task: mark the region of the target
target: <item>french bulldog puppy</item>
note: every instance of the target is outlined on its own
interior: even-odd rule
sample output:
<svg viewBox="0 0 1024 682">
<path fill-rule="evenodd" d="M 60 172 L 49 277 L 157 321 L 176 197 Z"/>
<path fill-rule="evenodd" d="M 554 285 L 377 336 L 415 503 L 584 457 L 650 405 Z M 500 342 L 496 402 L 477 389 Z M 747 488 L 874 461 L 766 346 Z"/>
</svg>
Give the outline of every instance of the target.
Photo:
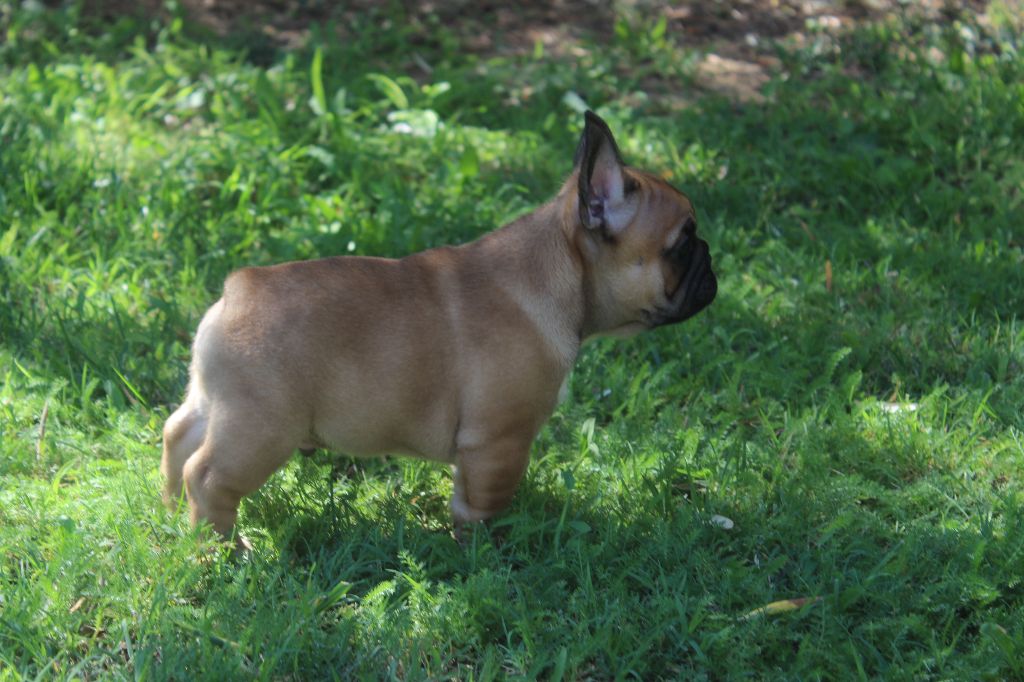
<svg viewBox="0 0 1024 682">
<path fill-rule="evenodd" d="M 241 269 L 228 277 L 222 297 L 204 315 L 195 337 L 187 396 L 165 425 L 162 465 L 165 502 L 173 508 L 185 493 L 194 525 L 206 520 L 225 538 L 232 534 L 241 498 L 259 488 L 297 449 L 326 448 L 357 456 L 402 453 L 453 465 L 453 494 L 450 505 L 456 532 L 465 524 L 489 519 L 508 507 L 527 467 L 531 443 L 556 406 L 558 393 L 585 339 L 603 334 L 626 335 L 688 319 L 710 304 L 718 291 L 707 243 L 698 237 L 695 211 L 687 197 L 656 176 L 625 165 L 609 127 L 595 113 L 587 112 L 571 175 L 554 198 L 531 213 L 469 244 L 437 248 L 400 258 L 339 257 Z"/>
</svg>

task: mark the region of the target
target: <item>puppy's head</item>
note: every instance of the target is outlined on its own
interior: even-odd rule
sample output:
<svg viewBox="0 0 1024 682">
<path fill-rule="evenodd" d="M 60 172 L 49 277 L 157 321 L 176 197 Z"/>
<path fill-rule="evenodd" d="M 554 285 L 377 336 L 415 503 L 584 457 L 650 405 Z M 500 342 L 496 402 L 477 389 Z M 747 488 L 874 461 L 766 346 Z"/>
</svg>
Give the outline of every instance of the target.
<svg viewBox="0 0 1024 682">
<path fill-rule="evenodd" d="M 574 238 L 584 265 L 587 312 L 586 334 L 632 334 L 646 329 L 687 320 L 710 304 L 717 292 L 717 280 L 712 270 L 708 244 L 697 236 L 696 215 L 689 198 L 656 176 L 624 165 L 611 131 L 602 119 L 588 111 L 575 159 L 575 191 L 568 192 L 579 214 L 573 216 Z"/>
</svg>

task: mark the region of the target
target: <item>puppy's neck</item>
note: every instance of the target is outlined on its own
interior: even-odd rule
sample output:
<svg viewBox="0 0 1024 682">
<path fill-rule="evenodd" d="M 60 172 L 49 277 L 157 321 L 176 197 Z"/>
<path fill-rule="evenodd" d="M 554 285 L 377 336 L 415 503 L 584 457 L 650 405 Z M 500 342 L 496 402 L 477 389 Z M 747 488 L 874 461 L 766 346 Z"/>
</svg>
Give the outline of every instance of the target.
<svg viewBox="0 0 1024 682">
<path fill-rule="evenodd" d="M 561 194 L 534 211 L 487 235 L 471 246 L 483 252 L 481 262 L 490 268 L 488 276 L 505 294 L 511 298 L 546 339 L 566 371 L 572 366 L 578 352 L 584 328 L 583 266 L 581 257 L 565 224 L 565 197 Z"/>
</svg>

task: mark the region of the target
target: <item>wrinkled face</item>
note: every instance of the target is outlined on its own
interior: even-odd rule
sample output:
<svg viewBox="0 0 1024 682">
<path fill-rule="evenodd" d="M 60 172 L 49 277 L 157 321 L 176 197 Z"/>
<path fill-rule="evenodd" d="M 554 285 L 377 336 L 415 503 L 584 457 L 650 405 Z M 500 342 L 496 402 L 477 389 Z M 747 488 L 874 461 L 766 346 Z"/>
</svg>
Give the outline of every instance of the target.
<svg viewBox="0 0 1024 682">
<path fill-rule="evenodd" d="M 597 333 L 628 334 L 663 325 L 684 321 L 699 312 L 711 303 L 717 293 L 717 281 L 713 271 L 707 242 L 698 237 L 695 212 L 688 198 L 654 175 L 624 168 L 626 191 L 617 218 L 627 223 L 613 233 L 581 231 L 581 251 L 589 261 L 592 319 Z"/>
</svg>

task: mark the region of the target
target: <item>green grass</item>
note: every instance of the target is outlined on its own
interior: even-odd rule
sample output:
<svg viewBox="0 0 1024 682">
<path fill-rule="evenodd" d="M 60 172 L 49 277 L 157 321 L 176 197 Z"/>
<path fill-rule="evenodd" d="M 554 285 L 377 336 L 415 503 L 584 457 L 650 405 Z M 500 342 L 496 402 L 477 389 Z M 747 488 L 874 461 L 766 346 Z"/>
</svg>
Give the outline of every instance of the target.
<svg viewBox="0 0 1024 682">
<path fill-rule="evenodd" d="M 804 51 L 786 50 L 766 103 L 741 106 L 709 98 L 677 113 L 643 89 L 659 73 L 662 88 L 689 88 L 693 57 L 656 24 L 622 18 L 610 45 L 586 44 L 587 57 L 468 57 L 455 32 L 387 11 L 391 31 L 373 30 L 380 15 L 334 39 L 328 26 L 301 52 L 200 36 L 190 26 L 121 20 L 96 28 L 73 8 L 43 13 L 7 4 L 0 11 L 0 314 L 0 680 L 61 678 L 480 679 L 1024 679 L 1024 57 L 1013 29 L 904 21 L 871 25 L 834 42 L 820 35 Z M 694 321 L 627 341 L 590 344 L 572 377 L 571 393 L 537 441 L 527 478 L 510 512 L 461 548 L 448 534 L 448 472 L 429 464 L 403 460 L 298 459 L 243 505 L 241 523 L 257 547 L 247 562 L 198 548 L 205 541 L 159 504 L 159 428 L 183 394 L 191 333 L 228 272 L 242 265 L 343 253 L 397 256 L 437 244 L 466 241 L 540 204 L 569 171 L 580 119 L 578 95 L 612 124 L 627 159 L 668 176 L 694 199 L 719 269 L 720 298 Z M 744 618 L 769 601 L 820 597 L 797 611 Z M 409 78 L 413 53 L 434 67 L 428 81 Z M 736 522 L 729 531 L 710 521 L 715 514 Z"/>
</svg>

